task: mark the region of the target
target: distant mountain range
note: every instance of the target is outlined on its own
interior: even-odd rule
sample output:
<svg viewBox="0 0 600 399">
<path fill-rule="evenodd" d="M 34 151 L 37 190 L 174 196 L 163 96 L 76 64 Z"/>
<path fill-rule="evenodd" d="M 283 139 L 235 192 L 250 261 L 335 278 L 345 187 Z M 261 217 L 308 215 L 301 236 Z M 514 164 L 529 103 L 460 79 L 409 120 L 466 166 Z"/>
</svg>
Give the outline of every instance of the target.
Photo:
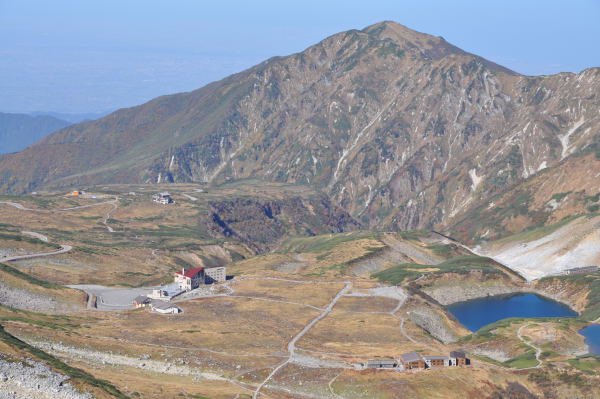
<svg viewBox="0 0 600 399">
<path fill-rule="evenodd" d="M 49 136 L 24 151 L 0 157 L 0 191 L 12 193 L 87 184 L 150 182 L 216 182 L 251 177 L 272 181 L 313 185 L 369 228 L 390 229 L 437 228 L 474 239 L 504 235 L 566 216 L 548 202 L 561 188 L 559 181 L 576 182 L 589 191 L 581 193 L 583 203 L 571 209 L 585 209 L 585 197 L 596 194 L 600 169 L 600 68 L 590 68 L 578 74 L 564 73 L 548 76 L 525 76 L 460 49 L 440 38 L 413 31 L 394 22 L 383 22 L 365 28 L 336 34 L 298 54 L 270 59 L 250 69 L 191 92 L 160 97 L 140 106 L 120 110 L 98 120 L 74 125 Z"/>
<path fill-rule="evenodd" d="M 47 135 L 70 125 L 70 122 L 50 116 L 44 115 L 34 116 L 25 114 L 5 113 L 0 113 L 0 154 L 4 154 L 19 151 L 47 136 Z"/>
<path fill-rule="evenodd" d="M 63 120 L 67 121 L 73 124 L 75 123 L 79 123 L 98 119 L 105 116 L 109 114 L 114 111 L 99 112 L 95 113 L 70 113 L 52 112 L 48 112 L 38 111 L 29 113 L 29 115 L 36 116 L 51 116 Z"/>
</svg>

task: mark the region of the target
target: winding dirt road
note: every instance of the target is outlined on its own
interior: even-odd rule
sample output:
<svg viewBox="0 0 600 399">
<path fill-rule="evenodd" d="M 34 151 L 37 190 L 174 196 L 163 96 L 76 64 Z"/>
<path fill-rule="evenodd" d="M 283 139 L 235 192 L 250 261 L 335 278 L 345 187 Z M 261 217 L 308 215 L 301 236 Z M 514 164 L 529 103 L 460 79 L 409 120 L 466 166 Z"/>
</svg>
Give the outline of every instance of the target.
<svg viewBox="0 0 600 399">
<path fill-rule="evenodd" d="M 0 262 L 6 262 L 18 260 L 35 258 L 40 257 L 50 256 L 62 254 L 72 250 L 72 246 L 64 244 L 60 244 L 61 248 L 55 251 L 21 255 L 4 257 L 0 257 Z M 33 237 L 38 239 L 44 242 L 49 242 L 48 237 L 40 233 L 33 232 L 27 231 L 22 231 L 21 234 Z"/>
<path fill-rule="evenodd" d="M 113 228 L 108 225 L 108 220 L 110 216 L 118 207 L 119 196 L 114 198 L 114 199 L 97 203 L 72 207 L 56 209 L 55 210 L 37 209 L 25 207 L 24 205 L 18 203 L 6 201 L 0 201 L 0 204 L 2 204 L 14 207 L 20 210 L 35 212 L 48 213 L 54 213 L 63 212 L 82 209 L 98 206 L 110 204 L 112 205 L 112 209 L 107 212 L 102 222 L 101 223 L 106 227 L 109 232 L 115 232 Z"/>
</svg>

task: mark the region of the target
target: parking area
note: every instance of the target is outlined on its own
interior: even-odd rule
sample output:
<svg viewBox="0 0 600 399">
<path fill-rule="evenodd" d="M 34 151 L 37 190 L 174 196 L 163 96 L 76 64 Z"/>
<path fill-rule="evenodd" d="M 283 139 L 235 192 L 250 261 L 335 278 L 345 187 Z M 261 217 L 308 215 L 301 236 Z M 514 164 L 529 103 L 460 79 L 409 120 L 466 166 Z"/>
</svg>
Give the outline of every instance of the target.
<svg viewBox="0 0 600 399">
<path fill-rule="evenodd" d="M 156 289 L 160 287 L 127 288 L 116 288 L 97 285 L 69 285 L 68 287 L 85 291 L 89 296 L 93 295 L 97 298 L 96 305 L 97 309 L 108 311 L 117 311 L 131 309 L 135 307 L 132 304 L 135 297 L 142 295 L 149 295 L 153 289 Z"/>
</svg>

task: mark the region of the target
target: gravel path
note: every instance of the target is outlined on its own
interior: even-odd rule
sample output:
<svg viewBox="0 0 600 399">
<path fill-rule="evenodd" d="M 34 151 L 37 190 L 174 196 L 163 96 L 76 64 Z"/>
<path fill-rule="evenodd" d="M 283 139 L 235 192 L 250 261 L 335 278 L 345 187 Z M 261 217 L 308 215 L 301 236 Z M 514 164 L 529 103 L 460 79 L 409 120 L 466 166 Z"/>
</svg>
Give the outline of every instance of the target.
<svg viewBox="0 0 600 399">
<path fill-rule="evenodd" d="M 345 282 L 344 288 L 339 291 L 322 313 L 310 322 L 289 342 L 287 347 L 289 355 L 287 359 L 276 366 L 267 377 L 256 389 L 253 394 L 253 399 L 257 399 L 260 394 L 260 390 L 269 382 L 278 371 L 286 365 L 291 362 L 310 367 L 322 367 L 319 363 L 315 364 L 316 358 L 296 354 L 296 343 L 315 325 L 330 313 L 337 302 L 352 288 L 352 282 Z"/>
<path fill-rule="evenodd" d="M 111 214 L 118 209 L 118 198 L 115 198 L 114 202 L 112 202 L 112 209 L 107 212 L 104 219 L 103 218 L 102 224 L 107 228 L 108 232 L 112 232 L 111 233 L 115 232 L 113 228 L 112 227 L 108 225 L 108 218 L 109 220 Z"/>
<path fill-rule="evenodd" d="M 192 196 L 185 193 L 180 193 L 187 198 L 192 201 L 196 201 L 199 199 L 197 198 Z"/>
<path fill-rule="evenodd" d="M 517 331 L 517 337 L 526 345 L 534 349 L 535 351 L 535 357 L 538 363 L 536 366 L 521 369 L 519 370 L 524 370 L 540 368 L 542 366 L 543 362 L 540 358 L 541 352 L 542 354 L 542 349 L 534 345 L 528 341 L 523 338 L 522 333 L 522 329 L 529 326 L 529 324 L 523 324 Z"/>
<path fill-rule="evenodd" d="M 22 231 L 21 234 L 33 237 L 45 242 L 49 242 L 49 241 L 48 237 L 40 233 L 28 231 Z"/>
<path fill-rule="evenodd" d="M 11 206 L 21 210 L 31 211 L 44 212 L 51 212 L 47 210 L 35 209 L 25 207 L 22 205 L 18 203 L 2 201 L 0 201 L 0 204 L 3 204 Z"/>
</svg>

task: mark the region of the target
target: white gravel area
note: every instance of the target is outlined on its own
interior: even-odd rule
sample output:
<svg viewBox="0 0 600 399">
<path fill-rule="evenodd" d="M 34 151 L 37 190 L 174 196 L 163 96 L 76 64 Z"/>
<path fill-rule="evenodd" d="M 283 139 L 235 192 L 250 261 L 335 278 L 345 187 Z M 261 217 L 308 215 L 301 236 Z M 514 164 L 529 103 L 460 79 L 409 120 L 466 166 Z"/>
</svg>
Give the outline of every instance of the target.
<svg viewBox="0 0 600 399">
<path fill-rule="evenodd" d="M 30 291 L 14 287 L 0 281 L 0 304 L 6 306 L 18 309 L 40 312 L 56 313 L 61 312 L 70 312 L 80 310 L 80 307 L 74 304 L 69 304 L 60 302 L 49 296 L 45 295 L 36 294 Z"/>
<path fill-rule="evenodd" d="M 43 363 L 25 359 L 20 362 L 6 360 L 0 357 L 0 399 L 93 399 L 91 394 L 78 391 L 72 385 L 67 382 L 68 377 L 53 371 Z"/>
<path fill-rule="evenodd" d="M 528 242 L 513 242 L 502 245 L 492 243 L 475 249 L 476 253 L 490 257 L 523 275 L 529 281 L 541 278 L 549 275 L 558 274 L 566 269 L 584 266 L 600 264 L 600 216 L 589 219 L 583 217 L 573 221 L 550 234 L 539 239 Z"/>
</svg>

